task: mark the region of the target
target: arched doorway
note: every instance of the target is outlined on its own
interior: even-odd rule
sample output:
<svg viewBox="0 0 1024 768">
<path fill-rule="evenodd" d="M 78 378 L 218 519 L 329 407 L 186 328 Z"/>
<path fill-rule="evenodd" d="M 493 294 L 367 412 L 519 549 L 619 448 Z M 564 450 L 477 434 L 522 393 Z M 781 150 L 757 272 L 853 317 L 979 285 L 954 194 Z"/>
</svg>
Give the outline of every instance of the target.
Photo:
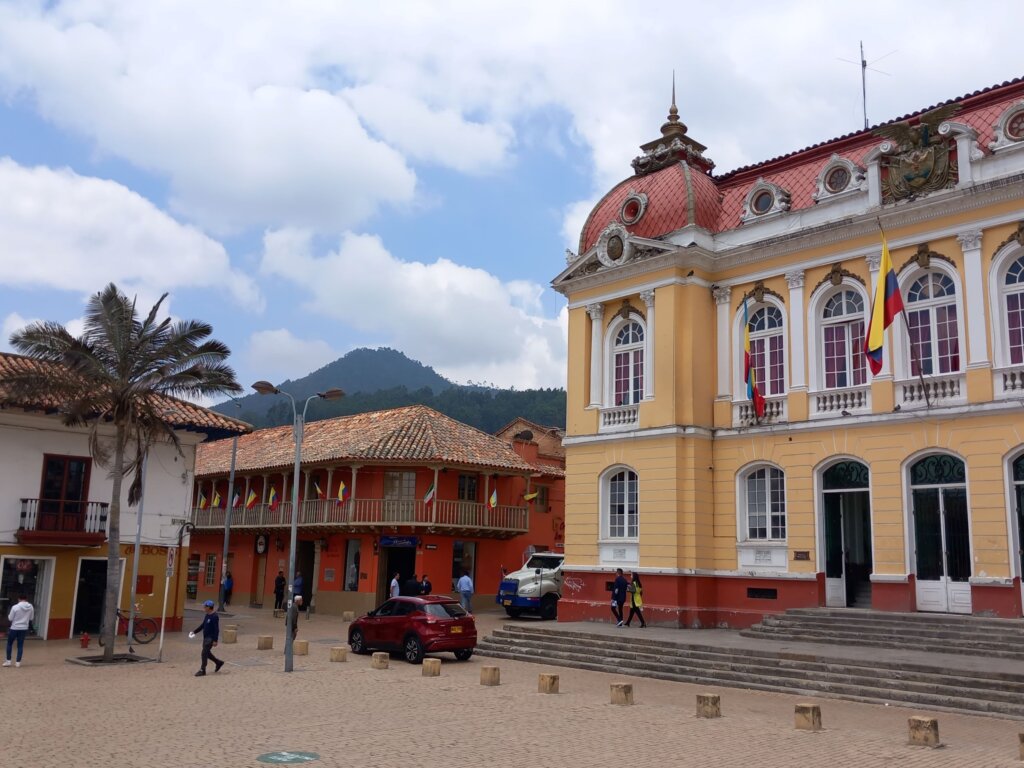
<svg viewBox="0 0 1024 768">
<path fill-rule="evenodd" d="M 970 583 L 972 557 L 971 553 L 966 485 L 966 469 L 963 461 L 956 457 L 943 454 L 932 454 L 921 459 L 910 467 L 911 507 L 915 561 L 917 607 L 919 611 L 972 613 Z"/>
<path fill-rule="evenodd" d="M 822 473 L 822 515 L 823 521 L 826 588 L 826 605 L 830 607 L 858 607 L 869 608 L 871 604 L 871 585 L 870 578 L 873 568 L 871 540 L 869 477 L 868 467 L 860 462 L 849 460 L 834 464 Z"/>
<path fill-rule="evenodd" d="M 1012 463 L 1013 502 L 1015 507 L 1016 539 L 1018 552 L 1017 553 L 1019 569 L 1018 573 L 1021 578 L 1022 596 L 1024 596 L 1024 453 Z"/>
</svg>

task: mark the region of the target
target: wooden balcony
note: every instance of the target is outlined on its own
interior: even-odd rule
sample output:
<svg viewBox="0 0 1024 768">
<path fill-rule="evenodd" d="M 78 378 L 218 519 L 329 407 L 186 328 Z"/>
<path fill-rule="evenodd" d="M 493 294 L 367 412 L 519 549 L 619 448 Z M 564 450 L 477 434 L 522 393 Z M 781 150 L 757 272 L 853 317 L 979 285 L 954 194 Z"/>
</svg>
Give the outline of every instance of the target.
<svg viewBox="0 0 1024 768">
<path fill-rule="evenodd" d="M 440 500 L 428 506 L 421 500 L 351 499 L 340 505 L 336 500 L 308 500 L 300 502 L 297 523 L 301 529 L 323 531 L 379 531 L 385 528 L 409 527 L 430 532 L 465 533 L 504 538 L 524 533 L 528 531 L 528 511 L 527 507 L 499 506 L 493 509 L 482 503 Z M 232 510 L 230 525 L 232 529 L 258 531 L 287 528 L 291 526 L 291 502 L 285 502 L 272 509 L 267 504 L 258 504 L 249 509 L 237 508 Z M 208 509 L 193 508 L 190 522 L 199 530 L 224 529 L 226 509 Z"/>
<path fill-rule="evenodd" d="M 88 502 L 74 500 L 30 499 L 21 500 L 20 524 L 15 536 L 19 544 L 42 546 L 80 546 L 84 547 L 99 546 L 106 540 L 108 503 Z"/>
</svg>

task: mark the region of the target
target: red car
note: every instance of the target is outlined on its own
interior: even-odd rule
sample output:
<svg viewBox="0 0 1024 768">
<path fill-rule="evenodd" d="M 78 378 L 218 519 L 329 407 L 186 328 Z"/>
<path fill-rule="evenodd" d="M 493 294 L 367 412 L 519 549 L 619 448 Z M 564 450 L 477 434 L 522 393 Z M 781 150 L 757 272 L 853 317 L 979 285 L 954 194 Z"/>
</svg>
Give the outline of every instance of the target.
<svg viewBox="0 0 1024 768">
<path fill-rule="evenodd" d="M 453 651 L 457 660 L 466 661 L 472 656 L 477 640 L 475 621 L 454 598 L 441 595 L 428 595 L 419 597 L 397 597 L 388 600 L 376 609 L 352 622 L 349 628 L 348 641 L 353 653 L 363 654 L 375 649 L 400 652 L 409 663 L 420 664 L 426 653 Z"/>
</svg>

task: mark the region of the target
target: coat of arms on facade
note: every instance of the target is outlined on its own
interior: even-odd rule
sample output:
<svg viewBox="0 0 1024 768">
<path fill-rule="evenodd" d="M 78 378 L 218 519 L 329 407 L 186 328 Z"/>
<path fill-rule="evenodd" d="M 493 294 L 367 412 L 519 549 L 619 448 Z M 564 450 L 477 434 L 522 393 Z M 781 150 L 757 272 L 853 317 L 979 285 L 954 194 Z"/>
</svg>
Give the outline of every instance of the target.
<svg viewBox="0 0 1024 768">
<path fill-rule="evenodd" d="M 959 110 L 961 105 L 954 104 L 943 106 L 921 115 L 916 124 L 912 125 L 907 121 L 879 127 L 874 133 L 889 140 L 882 147 L 884 172 L 882 182 L 883 202 L 887 203 L 912 198 L 955 185 L 958 178 L 956 163 L 951 162 L 951 149 L 949 140 L 938 132 L 939 126 Z"/>
</svg>

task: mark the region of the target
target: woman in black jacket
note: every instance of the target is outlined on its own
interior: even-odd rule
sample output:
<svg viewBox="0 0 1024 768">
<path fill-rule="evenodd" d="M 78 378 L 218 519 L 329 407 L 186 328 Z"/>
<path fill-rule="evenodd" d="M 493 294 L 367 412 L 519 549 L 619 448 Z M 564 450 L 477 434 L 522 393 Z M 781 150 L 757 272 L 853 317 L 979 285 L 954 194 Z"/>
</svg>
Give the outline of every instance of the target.
<svg viewBox="0 0 1024 768">
<path fill-rule="evenodd" d="M 639 574 L 635 572 L 631 574 L 631 583 L 628 588 L 630 595 L 630 612 L 625 624 L 628 628 L 635 615 L 639 618 L 641 628 L 646 628 L 646 623 L 642 611 L 643 602 L 642 597 L 643 588 Z"/>
</svg>

